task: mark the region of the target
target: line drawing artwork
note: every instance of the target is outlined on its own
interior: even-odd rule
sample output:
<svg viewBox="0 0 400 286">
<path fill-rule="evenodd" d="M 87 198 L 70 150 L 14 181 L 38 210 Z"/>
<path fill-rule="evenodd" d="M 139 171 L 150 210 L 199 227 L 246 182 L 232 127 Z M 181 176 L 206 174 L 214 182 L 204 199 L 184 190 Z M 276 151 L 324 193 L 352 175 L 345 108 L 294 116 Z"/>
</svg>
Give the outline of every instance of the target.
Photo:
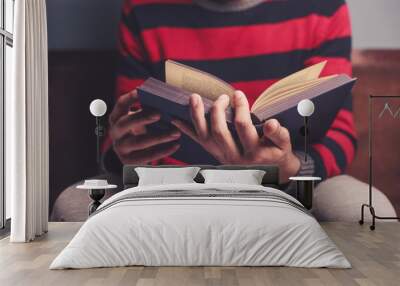
<svg viewBox="0 0 400 286">
<path fill-rule="evenodd" d="M 391 107 L 389 103 L 386 102 L 383 109 L 380 113 L 378 117 L 380 120 L 384 115 L 385 113 L 389 113 L 393 119 L 400 117 L 400 107 L 394 112 Z"/>
</svg>

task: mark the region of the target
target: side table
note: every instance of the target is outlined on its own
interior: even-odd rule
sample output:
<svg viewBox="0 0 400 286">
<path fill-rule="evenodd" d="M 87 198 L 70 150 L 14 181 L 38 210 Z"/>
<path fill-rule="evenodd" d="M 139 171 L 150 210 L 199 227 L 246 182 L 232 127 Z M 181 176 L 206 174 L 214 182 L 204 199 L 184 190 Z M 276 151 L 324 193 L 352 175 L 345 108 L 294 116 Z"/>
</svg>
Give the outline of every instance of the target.
<svg viewBox="0 0 400 286">
<path fill-rule="evenodd" d="M 94 212 L 97 210 L 97 209 L 101 204 L 100 200 L 104 197 L 106 188 L 107 189 L 112 189 L 117 188 L 117 185 L 107 184 L 109 183 L 105 180 L 85 180 L 84 184 L 76 186 L 77 189 L 83 189 L 88 190 L 89 197 L 93 200 L 89 206 L 88 205 L 88 210 L 89 216 Z"/>
<path fill-rule="evenodd" d="M 296 194 L 296 199 L 298 199 L 304 206 L 306 208 L 309 210 L 313 209 L 312 208 L 313 198 L 313 194 L 314 186 L 316 181 L 320 181 L 322 179 L 319 177 L 290 177 L 289 179 L 292 181 L 296 181 L 297 185 Z"/>
</svg>

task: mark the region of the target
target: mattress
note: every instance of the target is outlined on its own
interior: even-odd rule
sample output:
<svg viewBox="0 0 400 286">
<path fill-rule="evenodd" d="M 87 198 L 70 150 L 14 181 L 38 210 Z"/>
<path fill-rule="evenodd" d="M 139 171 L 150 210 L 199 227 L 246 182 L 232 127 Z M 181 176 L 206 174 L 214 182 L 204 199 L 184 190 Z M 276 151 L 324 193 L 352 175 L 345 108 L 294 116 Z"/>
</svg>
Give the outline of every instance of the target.
<svg viewBox="0 0 400 286">
<path fill-rule="evenodd" d="M 274 266 L 350 268 L 350 263 L 327 235 L 313 216 L 296 200 L 278 189 L 252 185 L 226 184 L 200 184 L 194 183 L 170 185 L 134 187 L 123 191 L 107 199 L 83 225 L 75 236 L 50 265 L 50 269 L 110 267 L 141 265 L 148 266 Z"/>
</svg>

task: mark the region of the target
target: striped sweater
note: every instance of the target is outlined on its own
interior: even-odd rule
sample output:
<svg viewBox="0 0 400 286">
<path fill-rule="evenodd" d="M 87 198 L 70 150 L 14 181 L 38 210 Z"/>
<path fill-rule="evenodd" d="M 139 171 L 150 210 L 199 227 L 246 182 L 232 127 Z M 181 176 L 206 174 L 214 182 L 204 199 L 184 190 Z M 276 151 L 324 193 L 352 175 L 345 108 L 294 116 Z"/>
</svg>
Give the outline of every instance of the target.
<svg viewBox="0 0 400 286">
<path fill-rule="evenodd" d="M 274 0 L 264 1 L 243 10 L 231 10 L 223 12 L 215 9 L 208 9 L 192 0 L 125 0 L 119 27 L 120 31 L 119 51 L 120 59 L 117 81 L 117 97 L 135 88 L 150 76 L 164 80 L 164 61 L 169 58 L 214 74 L 245 93 L 251 105 L 259 94 L 267 87 L 278 80 L 307 66 L 326 60 L 328 63 L 322 75 L 343 73 L 351 75 L 352 71 L 350 59 L 351 47 L 351 33 L 348 8 L 344 0 Z M 312 174 L 325 178 L 341 174 L 355 157 L 356 137 L 352 113 L 351 95 L 343 106 L 326 135 L 320 142 L 311 147 L 310 155 L 313 163 Z M 167 164 L 185 163 L 178 162 L 172 158 L 167 158 L 158 163 Z"/>
</svg>

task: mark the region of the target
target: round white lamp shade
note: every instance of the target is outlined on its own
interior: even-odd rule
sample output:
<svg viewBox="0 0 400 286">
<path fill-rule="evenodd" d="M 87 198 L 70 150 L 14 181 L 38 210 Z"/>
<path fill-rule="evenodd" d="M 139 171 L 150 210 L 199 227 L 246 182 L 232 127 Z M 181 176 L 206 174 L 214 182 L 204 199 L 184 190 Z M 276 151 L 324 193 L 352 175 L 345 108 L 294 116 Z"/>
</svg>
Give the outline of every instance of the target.
<svg viewBox="0 0 400 286">
<path fill-rule="evenodd" d="M 314 113 L 315 107 L 312 101 L 308 99 L 303 99 L 305 100 L 302 100 L 298 103 L 297 108 L 299 114 L 304 117 L 308 117 L 312 115 Z"/>
<path fill-rule="evenodd" d="M 105 102 L 103 100 L 99 99 L 96 99 L 92 101 L 89 108 L 92 115 L 96 117 L 100 117 L 104 115 L 105 114 L 107 110 L 107 106 Z"/>
</svg>

